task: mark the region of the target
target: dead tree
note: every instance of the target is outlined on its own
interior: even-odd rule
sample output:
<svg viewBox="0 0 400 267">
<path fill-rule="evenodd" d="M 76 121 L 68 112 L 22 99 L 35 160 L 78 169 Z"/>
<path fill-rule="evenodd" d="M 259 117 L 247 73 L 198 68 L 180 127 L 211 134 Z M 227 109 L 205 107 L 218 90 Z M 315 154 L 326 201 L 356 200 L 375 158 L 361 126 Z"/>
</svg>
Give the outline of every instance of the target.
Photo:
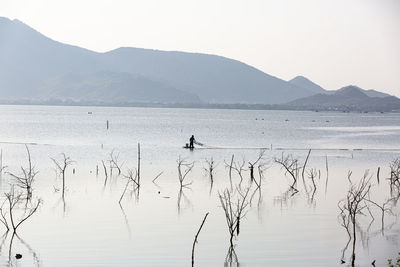
<svg viewBox="0 0 400 267">
<path fill-rule="evenodd" d="M 237 187 L 235 193 L 234 191 L 232 195 L 229 190 L 225 189 L 222 193 L 219 193 L 219 198 L 223 209 L 225 214 L 226 224 L 227 222 L 228 229 L 230 236 L 230 245 L 233 249 L 233 238 L 238 236 L 240 232 L 240 222 L 245 216 L 247 212 L 249 203 L 247 199 L 249 191 L 249 188 L 248 188 L 242 192 L 240 188 Z"/>
<path fill-rule="evenodd" d="M 340 210 L 340 217 L 342 221 L 342 225 L 346 230 L 349 236 L 349 243 L 352 239 L 352 247 L 351 266 L 354 266 L 355 262 L 355 257 L 356 237 L 357 239 L 356 232 L 357 220 L 358 216 L 363 214 L 363 210 L 368 207 L 365 203 L 371 187 L 370 182 L 371 177 L 369 175 L 367 170 L 357 185 L 353 184 L 351 178 L 351 172 L 349 172 L 347 177 L 350 182 L 350 187 L 347 194 L 346 199 L 339 201 L 338 206 Z"/>
<path fill-rule="evenodd" d="M 180 184 L 180 188 L 186 187 L 192 184 L 192 182 L 188 183 L 186 183 L 184 182 L 186 177 L 189 172 L 191 172 L 194 166 L 194 162 L 191 162 L 189 163 L 179 157 L 177 161 L 178 175 L 179 180 Z"/>
<path fill-rule="evenodd" d="M 11 227 L 14 233 L 16 233 L 18 227 L 33 215 L 37 210 L 41 204 L 43 200 L 39 199 L 35 203 L 31 203 L 31 207 L 27 207 L 27 202 L 24 206 L 24 211 L 21 216 L 17 219 L 16 211 L 20 205 L 24 202 L 25 198 L 21 192 L 16 192 L 13 185 L 9 192 L 5 194 L 6 200 L 4 201 L 8 203 L 8 211 L 3 210 L 4 202 L 0 210 L 0 214 L 2 218 L 0 220 L 5 226 L 7 228 L 7 232 Z M 8 215 L 8 220 L 7 218 Z"/>
<path fill-rule="evenodd" d="M 22 174 L 18 175 L 8 172 L 8 174 L 12 176 L 15 180 L 16 186 L 19 187 L 25 191 L 26 191 L 26 199 L 31 199 L 33 190 L 32 186 L 35 180 L 35 176 L 39 173 L 35 170 L 35 168 L 32 163 L 30 152 L 27 146 L 25 145 L 28 157 L 28 166 L 25 168 L 21 166 L 21 173 Z"/>
<path fill-rule="evenodd" d="M 242 161 L 235 162 L 233 161 L 234 157 L 234 155 L 232 155 L 232 158 L 230 163 L 229 165 L 226 161 L 225 163 L 225 167 L 228 168 L 229 168 L 229 174 L 231 187 L 231 191 L 233 191 L 232 178 L 232 170 L 233 170 L 238 174 L 240 178 L 240 182 L 239 184 L 240 186 L 243 180 L 243 172 L 246 170 L 244 166 L 245 166 L 245 161 L 243 158 Z"/>
<path fill-rule="evenodd" d="M 400 196 L 400 158 L 396 158 L 398 159 L 393 160 L 390 165 L 390 179 L 389 177 L 391 195 L 395 194 Z"/>
<path fill-rule="evenodd" d="M 192 267 L 194 266 L 194 254 L 195 246 L 197 242 L 198 236 L 206 220 L 208 215 L 209 215 L 208 211 L 205 215 L 205 216 L 195 236 L 195 237 L 192 247 Z"/>
<path fill-rule="evenodd" d="M 120 204 L 130 184 L 132 185 L 132 189 L 130 189 L 134 192 L 139 191 L 140 184 L 138 178 L 138 172 L 135 170 L 128 169 L 127 175 L 124 175 L 124 176 L 127 180 L 124 190 L 119 200 L 119 202 Z"/>
<path fill-rule="evenodd" d="M 121 175 L 121 168 L 123 164 L 121 164 L 118 162 L 119 158 L 119 153 L 116 155 L 114 154 L 115 150 L 112 150 L 109 155 L 110 173 L 112 176 L 112 171 L 114 168 L 117 169 L 118 173 L 118 175 Z"/>
<path fill-rule="evenodd" d="M 55 170 L 61 175 L 62 179 L 62 198 L 64 198 L 65 194 L 65 174 L 67 167 L 73 163 L 73 161 L 63 153 L 61 154 L 63 158 L 61 162 L 60 162 L 53 158 L 51 158 L 54 163 L 55 164 L 57 169 Z"/>
<path fill-rule="evenodd" d="M 250 198 L 250 206 L 252 203 L 252 201 L 254 197 L 257 192 L 259 193 L 258 196 L 258 205 L 259 207 L 262 201 L 261 189 L 262 181 L 264 178 L 264 172 L 266 168 L 264 164 L 259 164 L 258 167 L 258 175 L 259 179 L 257 182 L 257 179 L 254 179 L 254 183 L 256 184 L 256 187 Z"/>
<path fill-rule="evenodd" d="M 259 154 L 258 158 L 253 162 L 247 162 L 249 163 L 250 177 L 250 181 L 253 182 L 255 178 L 254 177 L 254 167 L 261 159 L 262 161 L 265 151 L 266 150 L 262 149 Z"/>
<path fill-rule="evenodd" d="M 298 177 L 299 169 L 300 169 L 298 166 L 298 160 L 296 159 L 290 154 L 286 156 L 285 157 L 283 153 L 282 154 L 281 158 L 275 158 L 275 162 L 281 165 L 285 170 L 291 177 L 293 179 L 293 183 L 290 186 L 291 188 L 294 192 L 294 194 L 298 192 L 298 189 L 297 191 L 296 186 Z"/>
</svg>

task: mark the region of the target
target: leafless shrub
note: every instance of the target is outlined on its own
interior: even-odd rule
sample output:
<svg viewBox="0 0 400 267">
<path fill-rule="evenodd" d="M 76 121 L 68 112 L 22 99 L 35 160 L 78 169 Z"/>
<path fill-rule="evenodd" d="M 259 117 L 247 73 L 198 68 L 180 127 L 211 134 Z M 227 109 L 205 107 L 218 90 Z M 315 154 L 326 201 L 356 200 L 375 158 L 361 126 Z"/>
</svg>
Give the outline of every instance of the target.
<svg viewBox="0 0 400 267">
<path fill-rule="evenodd" d="M 55 164 L 57 169 L 55 170 L 61 175 L 62 179 L 62 196 L 64 199 L 65 191 L 65 174 L 67 167 L 73 163 L 73 161 L 63 153 L 61 154 L 63 158 L 60 162 L 53 158 L 51 158 L 54 163 Z"/>
<path fill-rule="evenodd" d="M 254 167 L 259 161 L 263 159 L 265 152 L 264 148 L 263 150 L 261 150 L 257 159 L 253 162 L 247 162 L 249 163 L 250 177 L 250 181 L 253 182 L 255 178 L 254 177 Z"/>
<path fill-rule="evenodd" d="M 13 185 L 9 192 L 4 194 L 6 198 L 5 202 L 8 203 L 8 209 L 6 212 L 3 207 L 5 203 L 1 206 L 0 211 L 1 218 L 0 220 L 3 225 L 7 228 L 7 232 L 11 227 L 14 233 L 16 232 L 18 227 L 35 213 L 43 201 L 40 199 L 36 201 L 36 203 L 26 203 L 25 198 L 21 192 L 16 192 Z M 23 202 L 24 204 L 24 210 L 21 216 L 17 219 L 16 211 Z M 26 205 L 30 204 L 30 208 Z M 7 218 L 8 215 L 8 220 Z"/>
<path fill-rule="evenodd" d="M 248 188 L 242 192 L 240 188 L 237 187 L 235 193 L 234 191 L 232 195 L 229 190 L 225 189 L 222 193 L 219 193 L 219 198 L 223 209 L 225 214 L 226 224 L 227 222 L 228 229 L 230 236 L 230 246 L 233 247 L 233 238 L 238 236 L 240 232 L 240 222 L 245 216 L 247 212 L 249 203 L 247 199 L 249 191 L 249 188 Z"/>
<path fill-rule="evenodd" d="M 240 186 L 243 180 L 243 172 L 246 171 L 245 167 L 245 160 L 243 159 L 240 161 L 236 162 L 232 161 L 234 160 L 234 155 L 232 155 L 232 158 L 230 163 L 229 165 L 226 161 L 225 163 L 225 167 L 228 168 L 229 168 L 229 175 L 231 186 L 231 191 L 233 191 L 232 176 L 232 170 L 233 170 L 238 174 L 240 178 L 240 182 L 239 184 Z"/>
<path fill-rule="evenodd" d="M 396 158 L 398 159 L 393 160 L 390 165 L 390 178 L 389 178 L 391 194 L 395 194 L 400 196 L 400 158 Z"/>
<path fill-rule="evenodd" d="M 33 189 L 32 186 L 35 180 L 35 177 L 38 173 L 35 169 L 32 163 L 30 152 L 27 146 L 25 145 L 28 157 L 28 167 L 25 168 L 21 166 L 21 171 L 22 171 L 20 175 L 18 175 L 8 172 L 8 174 L 12 176 L 15 180 L 17 188 L 18 187 L 19 187 L 25 191 L 26 191 L 26 199 L 30 199 L 32 197 L 32 193 Z"/>
<path fill-rule="evenodd" d="M 369 175 L 367 170 L 357 185 L 353 184 L 351 178 L 351 172 L 349 172 L 347 177 L 350 182 L 350 187 L 347 194 L 346 198 L 338 202 L 338 206 L 340 210 L 339 217 L 341 221 L 341 225 L 345 228 L 349 236 L 349 240 L 346 247 L 343 251 L 343 256 L 346 249 L 350 241 L 352 240 L 352 248 L 351 265 L 354 266 L 355 262 L 355 255 L 356 237 L 357 239 L 356 232 L 357 220 L 358 216 L 363 214 L 363 210 L 367 208 L 366 202 L 365 201 L 369 193 L 371 187 L 370 182 L 371 177 Z"/>
<path fill-rule="evenodd" d="M 286 156 L 285 157 L 283 153 L 282 154 L 281 158 L 275 158 L 275 162 L 279 164 L 285 169 L 286 173 L 290 175 L 290 176 L 293 180 L 293 182 L 290 186 L 293 191 L 294 191 L 293 194 L 297 193 L 298 191 L 296 188 L 297 181 L 300 168 L 298 166 L 298 159 L 292 158 L 294 157 L 290 154 Z"/>
</svg>

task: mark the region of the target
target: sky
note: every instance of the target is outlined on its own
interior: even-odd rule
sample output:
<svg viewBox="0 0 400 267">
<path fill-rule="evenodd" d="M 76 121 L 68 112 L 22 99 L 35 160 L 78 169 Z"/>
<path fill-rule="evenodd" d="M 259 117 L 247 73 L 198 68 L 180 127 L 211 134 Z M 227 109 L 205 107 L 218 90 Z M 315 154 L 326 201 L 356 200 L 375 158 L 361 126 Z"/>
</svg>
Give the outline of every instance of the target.
<svg viewBox="0 0 400 267">
<path fill-rule="evenodd" d="M 298 75 L 303 75 L 329 91 L 353 84 L 365 89 L 374 89 L 392 94 L 400 97 L 400 0 L 141 0 L 0 0 L 0 16 L 20 20 L 48 37 L 61 42 L 75 45 L 99 52 L 104 52 L 123 46 L 214 54 L 238 60 L 255 67 L 268 74 L 287 80 L 291 79 Z"/>
</svg>

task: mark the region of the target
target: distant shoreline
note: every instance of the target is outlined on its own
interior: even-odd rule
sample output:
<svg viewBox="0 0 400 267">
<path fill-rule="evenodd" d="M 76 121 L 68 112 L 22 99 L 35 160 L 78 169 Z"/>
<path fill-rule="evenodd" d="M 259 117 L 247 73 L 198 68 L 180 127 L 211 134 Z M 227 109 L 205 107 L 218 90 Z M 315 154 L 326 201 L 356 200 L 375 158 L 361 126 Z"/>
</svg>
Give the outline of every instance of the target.
<svg viewBox="0 0 400 267">
<path fill-rule="evenodd" d="M 281 110 L 294 111 L 333 112 L 337 112 L 366 113 L 370 112 L 383 113 L 400 113 L 400 110 L 376 110 L 372 109 L 368 110 L 355 109 L 354 107 L 343 106 L 323 107 L 297 106 L 293 106 L 286 104 L 245 104 L 241 103 L 231 104 L 196 103 L 157 103 L 135 102 L 119 102 L 115 103 L 78 101 L 23 101 L 25 100 L 17 101 L 0 101 L 0 105 L 21 105 L 44 106 L 71 106 L 94 107 L 130 107 L 153 108 L 173 108 L 196 109 L 226 109 L 249 110 Z"/>
</svg>

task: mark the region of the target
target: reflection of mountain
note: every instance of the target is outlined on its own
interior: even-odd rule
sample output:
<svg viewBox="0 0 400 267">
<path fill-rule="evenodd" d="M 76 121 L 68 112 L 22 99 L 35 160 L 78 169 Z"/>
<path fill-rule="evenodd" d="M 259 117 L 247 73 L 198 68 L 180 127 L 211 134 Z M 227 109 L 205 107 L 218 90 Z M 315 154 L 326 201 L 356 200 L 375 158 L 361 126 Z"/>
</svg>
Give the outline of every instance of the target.
<svg viewBox="0 0 400 267">
<path fill-rule="evenodd" d="M 332 110 L 336 110 L 349 111 L 353 110 L 362 111 L 385 111 L 400 110 L 400 99 L 393 96 L 379 97 L 371 97 L 359 88 L 354 86 L 348 86 L 338 90 L 332 94 L 318 94 L 308 97 L 295 100 L 288 103 L 289 106 L 291 106 L 303 109 Z"/>
<path fill-rule="evenodd" d="M 313 91 L 293 84 L 269 75 L 238 61 L 218 56 L 202 54 L 177 52 L 171 52 L 134 48 L 121 48 L 105 53 L 98 53 L 77 47 L 60 43 L 46 37 L 19 21 L 0 18 L 0 56 L 1 60 L 0 69 L 0 98 L 4 100 L 17 99 L 31 99 L 42 100 L 50 96 L 54 99 L 78 99 L 89 101 L 96 99 L 105 99 L 111 103 L 122 99 L 126 102 L 186 102 L 231 103 L 284 103 L 298 98 L 313 95 Z"/>
</svg>

